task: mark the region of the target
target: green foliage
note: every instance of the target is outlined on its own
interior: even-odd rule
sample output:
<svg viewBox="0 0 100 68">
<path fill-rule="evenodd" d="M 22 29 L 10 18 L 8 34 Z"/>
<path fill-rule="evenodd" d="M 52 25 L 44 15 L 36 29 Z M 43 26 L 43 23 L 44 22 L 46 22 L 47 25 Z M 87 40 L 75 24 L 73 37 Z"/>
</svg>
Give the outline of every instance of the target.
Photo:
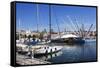
<svg viewBox="0 0 100 68">
<path fill-rule="evenodd" d="M 31 35 L 29 35 L 28 38 L 29 40 L 31 37 Z"/>
</svg>

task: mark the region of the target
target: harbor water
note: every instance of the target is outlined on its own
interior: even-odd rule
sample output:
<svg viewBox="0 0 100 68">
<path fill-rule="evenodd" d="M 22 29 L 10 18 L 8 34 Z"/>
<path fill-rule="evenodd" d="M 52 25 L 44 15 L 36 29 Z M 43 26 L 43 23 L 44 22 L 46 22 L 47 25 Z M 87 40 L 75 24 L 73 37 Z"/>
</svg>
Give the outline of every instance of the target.
<svg viewBox="0 0 100 68">
<path fill-rule="evenodd" d="M 43 60 L 48 61 L 54 64 L 59 63 L 65 63 L 80 62 L 87 62 L 85 61 L 89 62 L 92 61 L 96 61 L 96 48 L 97 50 L 96 45 L 96 40 L 89 40 L 84 43 L 86 44 L 80 44 L 74 45 L 76 44 L 72 45 L 65 44 L 63 43 L 64 44 L 60 43 L 53 43 L 49 45 L 52 46 L 62 46 L 63 47 L 62 50 L 56 53 L 42 56 L 37 56 L 35 57 Z"/>
</svg>

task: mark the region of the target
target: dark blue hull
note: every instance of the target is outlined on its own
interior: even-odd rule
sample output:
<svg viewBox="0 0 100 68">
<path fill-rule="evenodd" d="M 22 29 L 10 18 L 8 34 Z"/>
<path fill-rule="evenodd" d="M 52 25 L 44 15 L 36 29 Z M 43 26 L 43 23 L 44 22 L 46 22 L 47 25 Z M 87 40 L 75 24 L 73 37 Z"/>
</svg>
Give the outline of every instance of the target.
<svg viewBox="0 0 100 68">
<path fill-rule="evenodd" d="M 56 40 L 51 40 L 52 43 L 62 43 L 75 44 L 84 44 L 85 42 L 85 40 L 81 39 L 54 39 Z"/>
</svg>

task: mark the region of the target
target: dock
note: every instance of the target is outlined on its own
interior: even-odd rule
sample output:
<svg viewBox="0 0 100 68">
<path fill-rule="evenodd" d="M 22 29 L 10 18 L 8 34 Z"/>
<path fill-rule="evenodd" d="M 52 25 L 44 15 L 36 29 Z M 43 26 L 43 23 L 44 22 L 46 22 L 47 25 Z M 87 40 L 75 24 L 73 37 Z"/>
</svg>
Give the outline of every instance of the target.
<svg viewBox="0 0 100 68">
<path fill-rule="evenodd" d="M 30 57 L 18 54 L 16 54 L 16 63 L 20 65 L 30 65 L 43 64 L 51 64 L 51 62 L 45 61 L 40 59 L 34 58 L 31 59 Z"/>
</svg>

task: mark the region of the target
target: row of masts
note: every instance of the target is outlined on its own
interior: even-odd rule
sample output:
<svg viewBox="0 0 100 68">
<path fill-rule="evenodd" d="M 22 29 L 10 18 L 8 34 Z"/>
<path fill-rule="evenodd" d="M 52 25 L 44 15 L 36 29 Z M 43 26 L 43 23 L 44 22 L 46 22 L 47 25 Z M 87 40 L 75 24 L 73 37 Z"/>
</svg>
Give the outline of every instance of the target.
<svg viewBox="0 0 100 68">
<path fill-rule="evenodd" d="M 84 32 L 86 31 L 83 23 L 81 27 L 79 27 L 79 24 L 77 23 L 79 23 L 76 18 L 75 16 L 75 21 L 73 22 L 71 18 L 69 17 L 71 16 L 66 16 L 66 18 L 71 22 L 69 23 L 71 28 L 73 29 L 74 33 L 75 34 L 76 34 L 81 37 L 83 38 L 87 36 L 90 32 L 93 26 L 93 25 L 92 23 L 86 33 Z M 52 24 L 51 26 L 52 21 L 51 23 L 52 19 L 51 17 L 53 16 L 51 16 L 52 14 L 51 15 L 52 11 L 55 16 L 55 20 L 57 25 L 59 35 L 61 38 L 61 33 L 58 21 L 57 17 L 56 12 L 53 11 L 53 8 L 51 11 L 51 5 L 49 5 L 49 39 L 51 39 L 51 35 L 52 31 L 51 32 L 52 26 L 51 28 Z M 37 14 L 36 12 L 37 20 L 37 33 L 39 33 L 39 5 L 37 3 L 36 7 L 38 8 L 36 8 Z M 66 22 L 63 18 L 63 21 L 62 19 L 63 23 L 67 23 Z M 19 21 L 19 30 L 20 28 L 20 19 Z M 65 29 L 68 28 L 67 24 L 65 28 Z M 19 39 L 20 37 L 20 31 L 19 33 Z"/>
<path fill-rule="evenodd" d="M 86 30 L 84 24 L 83 24 L 79 25 L 81 26 L 80 28 L 79 26 L 78 22 L 79 23 L 76 18 L 75 19 L 76 21 L 73 22 L 71 18 L 69 17 L 71 16 L 67 16 L 67 18 L 70 22 L 69 23 L 71 28 L 73 29 L 74 33 L 75 34 L 83 38 L 87 37 L 89 34 L 93 26 L 93 24 L 90 24 L 90 28 L 89 26 L 88 30 Z M 61 36 L 61 35 L 60 32 L 61 34 L 59 26 L 57 19 L 58 18 L 55 18 L 56 20 L 59 33 L 60 38 Z M 67 22 L 63 19 L 62 21 L 65 23 Z M 67 27 L 69 26 L 66 26 L 65 31 L 66 29 L 66 28 L 69 29 Z M 55 13 L 55 17 L 58 17 L 56 15 Z M 67 32 L 68 31 L 64 32 L 67 33 Z"/>
</svg>

